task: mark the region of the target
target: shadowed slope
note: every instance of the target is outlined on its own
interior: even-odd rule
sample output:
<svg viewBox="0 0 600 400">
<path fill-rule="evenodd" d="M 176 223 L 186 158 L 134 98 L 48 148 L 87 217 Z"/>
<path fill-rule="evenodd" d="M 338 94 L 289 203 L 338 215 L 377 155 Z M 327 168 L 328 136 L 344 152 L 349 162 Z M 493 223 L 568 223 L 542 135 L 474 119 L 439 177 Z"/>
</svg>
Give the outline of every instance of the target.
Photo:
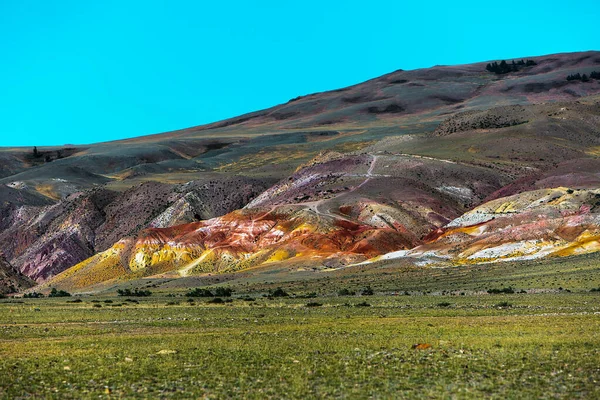
<svg viewBox="0 0 600 400">
<path fill-rule="evenodd" d="M 0 253 L 0 295 L 13 293 L 32 287 L 35 283 L 23 275 L 11 265 L 8 262 L 2 253 Z"/>
</svg>

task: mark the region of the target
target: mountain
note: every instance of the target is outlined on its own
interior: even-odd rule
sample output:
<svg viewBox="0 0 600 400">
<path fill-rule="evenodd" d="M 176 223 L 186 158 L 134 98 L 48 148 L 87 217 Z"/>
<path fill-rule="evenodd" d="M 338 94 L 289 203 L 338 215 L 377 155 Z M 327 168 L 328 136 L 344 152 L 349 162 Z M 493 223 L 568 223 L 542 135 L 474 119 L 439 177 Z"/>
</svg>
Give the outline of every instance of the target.
<svg viewBox="0 0 600 400">
<path fill-rule="evenodd" d="M 594 190 L 598 189 L 600 136 L 599 116 L 600 82 L 566 81 L 566 75 L 600 70 L 600 52 L 586 52 L 528 58 L 535 63 L 501 75 L 486 70 L 486 63 L 395 72 L 345 89 L 300 97 L 280 106 L 209 125 L 123 141 L 78 147 L 40 148 L 36 155 L 25 149 L 4 149 L 0 154 L 5 163 L 2 193 L 0 245 L 14 265 L 38 281 L 78 288 L 112 279 L 166 274 L 173 277 L 283 264 L 304 268 L 334 268 L 365 261 L 402 250 L 458 263 L 487 248 L 519 245 L 519 235 L 503 236 L 508 226 L 525 231 L 536 215 L 545 215 L 568 225 L 585 213 L 586 233 L 595 234 Z M 517 202 L 520 218 L 510 212 L 475 222 L 489 225 L 485 239 L 464 233 L 471 224 L 470 214 L 478 215 L 506 197 L 532 192 Z M 558 218 L 552 206 L 529 212 L 546 190 L 583 193 L 577 200 L 565 200 L 566 204 L 578 204 L 580 211 Z M 525 239 L 555 237 L 558 227 L 541 232 L 532 229 Z M 550 240 L 557 251 L 580 239 L 569 235 L 570 240 Z M 538 255 L 559 254 L 533 251 Z"/>
</svg>

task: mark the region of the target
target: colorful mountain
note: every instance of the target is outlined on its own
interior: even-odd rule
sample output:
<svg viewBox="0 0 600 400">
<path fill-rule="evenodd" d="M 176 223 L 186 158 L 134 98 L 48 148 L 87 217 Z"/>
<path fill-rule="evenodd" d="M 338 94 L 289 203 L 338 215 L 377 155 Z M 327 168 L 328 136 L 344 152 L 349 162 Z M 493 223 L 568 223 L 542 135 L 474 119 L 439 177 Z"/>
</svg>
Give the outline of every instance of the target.
<svg viewBox="0 0 600 400">
<path fill-rule="evenodd" d="M 209 125 L 124 141 L 69 148 L 40 148 L 52 161 L 44 163 L 24 149 L 4 149 L 0 154 L 7 166 L 0 181 L 1 213 L 0 247 L 15 266 L 39 282 L 78 289 L 110 280 L 162 275 L 176 277 L 247 270 L 260 266 L 279 265 L 331 268 L 401 256 L 426 262 L 459 263 L 573 254 L 595 250 L 596 194 L 600 187 L 600 81 L 566 81 L 566 75 L 600 68 L 600 53 L 589 52 L 533 57 L 534 65 L 501 75 L 485 70 L 486 63 L 395 72 L 346 89 L 300 97 L 280 106 Z"/>
</svg>

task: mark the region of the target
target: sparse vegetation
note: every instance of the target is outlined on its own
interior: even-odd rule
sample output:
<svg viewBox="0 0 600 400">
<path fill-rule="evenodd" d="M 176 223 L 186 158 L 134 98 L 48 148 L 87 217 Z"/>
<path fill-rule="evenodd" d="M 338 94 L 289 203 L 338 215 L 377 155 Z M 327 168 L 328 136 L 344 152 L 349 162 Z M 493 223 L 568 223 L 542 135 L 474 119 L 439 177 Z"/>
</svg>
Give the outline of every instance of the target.
<svg viewBox="0 0 600 400">
<path fill-rule="evenodd" d="M 23 298 L 28 299 L 38 298 L 42 298 L 45 296 L 41 293 L 37 292 L 32 292 L 28 293 L 25 293 L 23 296 Z"/>
<path fill-rule="evenodd" d="M 310 302 L 306 304 L 305 307 L 319 307 L 323 305 L 322 303 L 316 302 Z"/>
<path fill-rule="evenodd" d="M 361 296 L 370 296 L 374 295 L 374 292 L 371 286 L 366 286 L 361 292 Z"/>
<path fill-rule="evenodd" d="M 186 293 L 187 298 L 188 297 L 214 297 L 214 295 L 210 290 L 202 288 L 196 288 Z"/>
<path fill-rule="evenodd" d="M 501 289 L 495 288 L 489 289 L 487 292 L 490 294 L 511 294 L 515 293 L 515 290 L 511 287 L 506 287 Z"/>
<path fill-rule="evenodd" d="M 231 288 L 225 287 L 217 287 L 215 290 L 215 296 L 220 297 L 231 297 L 232 293 L 233 295 L 233 291 Z"/>
<path fill-rule="evenodd" d="M 149 290 L 144 290 L 136 288 L 133 290 L 126 288 L 128 289 L 118 289 L 116 293 L 120 296 L 135 297 L 148 297 L 152 295 L 152 292 Z"/>
<path fill-rule="evenodd" d="M 57 290 L 56 288 L 52 288 L 52 289 L 48 297 L 70 297 L 71 295 L 71 294 L 63 290 Z"/>
<path fill-rule="evenodd" d="M 280 287 L 279 287 L 274 290 L 269 292 L 269 297 L 287 297 L 290 295 Z"/>
<path fill-rule="evenodd" d="M 537 65 L 536 61 L 530 60 L 520 60 L 516 62 L 514 60 L 510 63 L 503 59 L 500 63 L 496 62 L 486 64 L 486 71 L 493 72 L 497 74 L 504 74 L 512 72 L 516 72 L 525 67 L 529 67 Z"/>
<path fill-rule="evenodd" d="M 589 76 L 584 73 L 584 74 L 577 73 L 569 75 L 566 78 L 567 81 L 574 81 L 589 82 L 591 78 L 592 79 L 600 79 L 600 72 L 594 71 L 592 71 Z"/>
<path fill-rule="evenodd" d="M 599 325 L 597 316 L 600 269 L 597 255 L 521 263 L 470 265 L 446 269 L 407 268 L 393 264 L 363 269 L 341 275 L 323 275 L 313 281 L 273 281 L 229 286 L 248 301 L 227 302 L 232 299 L 221 297 L 192 305 L 177 301 L 186 291 L 157 292 L 137 307 L 128 299 L 113 303 L 118 297 L 91 298 L 88 304 L 73 304 L 41 298 L 17 304 L 12 300 L 0 302 L 0 398 L 39 397 L 54 393 L 80 398 L 109 396 L 125 398 L 156 398 L 184 387 L 188 397 L 228 398 L 233 397 L 252 398 L 256 393 L 275 398 L 338 397 L 341 388 L 350 396 L 388 398 L 450 397 L 485 398 L 491 393 L 507 398 L 599 398 L 598 372 Z M 353 303 L 335 294 L 347 287 L 371 287 L 374 293 L 401 293 L 409 289 L 412 296 L 371 295 L 366 302 Z M 295 296 L 281 296 L 274 300 L 249 297 L 262 293 L 306 293 L 309 288 L 321 294 L 311 302 Z M 489 286 L 501 293 L 501 297 L 484 293 Z M 191 368 L 195 365 L 210 365 L 210 368 Z M 522 294 L 520 288 L 536 289 Z"/>
</svg>

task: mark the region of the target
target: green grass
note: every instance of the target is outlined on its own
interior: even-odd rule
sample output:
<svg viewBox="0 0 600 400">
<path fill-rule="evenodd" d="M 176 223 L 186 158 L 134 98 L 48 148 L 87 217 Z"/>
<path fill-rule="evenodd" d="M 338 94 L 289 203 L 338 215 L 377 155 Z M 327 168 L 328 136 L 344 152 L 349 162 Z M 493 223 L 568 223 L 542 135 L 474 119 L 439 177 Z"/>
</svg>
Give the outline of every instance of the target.
<svg viewBox="0 0 600 400">
<path fill-rule="evenodd" d="M 582 257 L 537 263 L 505 264 L 439 269 L 411 268 L 394 263 L 347 270 L 314 272 L 294 277 L 293 273 L 274 270 L 230 279 L 226 284 L 235 290 L 232 303 L 209 304 L 210 298 L 186 298 L 189 288 L 169 286 L 180 282 L 152 280 L 152 297 L 136 298 L 134 303 L 112 292 L 80 297 L 81 303 L 69 303 L 69 298 L 5 299 L 0 301 L 0 398 L 300 398 L 600 398 L 600 293 L 589 290 L 599 286 L 600 273 L 594 257 Z M 340 289 L 347 288 L 358 293 L 366 286 L 374 288 L 375 296 L 337 296 Z M 292 296 L 268 299 L 264 295 L 280 286 Z M 488 294 L 485 289 L 515 287 L 515 294 Z M 429 344 L 427 350 L 413 349 L 416 344 Z M 317 292 L 317 296 L 293 296 Z M 310 303 L 323 304 L 317 307 L 306 307 Z M 356 306 L 366 301 L 371 307 Z M 243 300 L 250 295 L 255 301 Z"/>
<path fill-rule="evenodd" d="M 157 297 L 119 307 L 120 299 L 96 309 L 88 297 L 81 303 L 68 303 L 61 299 L 32 299 L 20 304 L 5 300 L 0 305 L 0 395 L 4 398 L 46 397 L 51 398 L 96 398 L 100 397 L 247 398 L 395 397 L 440 398 L 452 396 L 474 398 L 485 396 L 513 397 L 598 397 L 600 393 L 600 338 L 597 333 L 599 328 L 600 294 L 565 293 L 464 296 L 449 299 L 450 306 L 438 307 L 440 296 L 321 297 L 322 307 L 305 307 L 306 299 L 260 299 L 254 302 L 238 300 L 226 305 L 210 305 L 205 301 L 166 306 L 173 298 Z M 416 350 L 411 347 L 419 343 L 432 344 L 430 349 Z M 503 309 L 495 305 L 503 300 L 513 307 Z M 363 301 L 370 302 L 371 307 L 352 306 Z"/>
</svg>

